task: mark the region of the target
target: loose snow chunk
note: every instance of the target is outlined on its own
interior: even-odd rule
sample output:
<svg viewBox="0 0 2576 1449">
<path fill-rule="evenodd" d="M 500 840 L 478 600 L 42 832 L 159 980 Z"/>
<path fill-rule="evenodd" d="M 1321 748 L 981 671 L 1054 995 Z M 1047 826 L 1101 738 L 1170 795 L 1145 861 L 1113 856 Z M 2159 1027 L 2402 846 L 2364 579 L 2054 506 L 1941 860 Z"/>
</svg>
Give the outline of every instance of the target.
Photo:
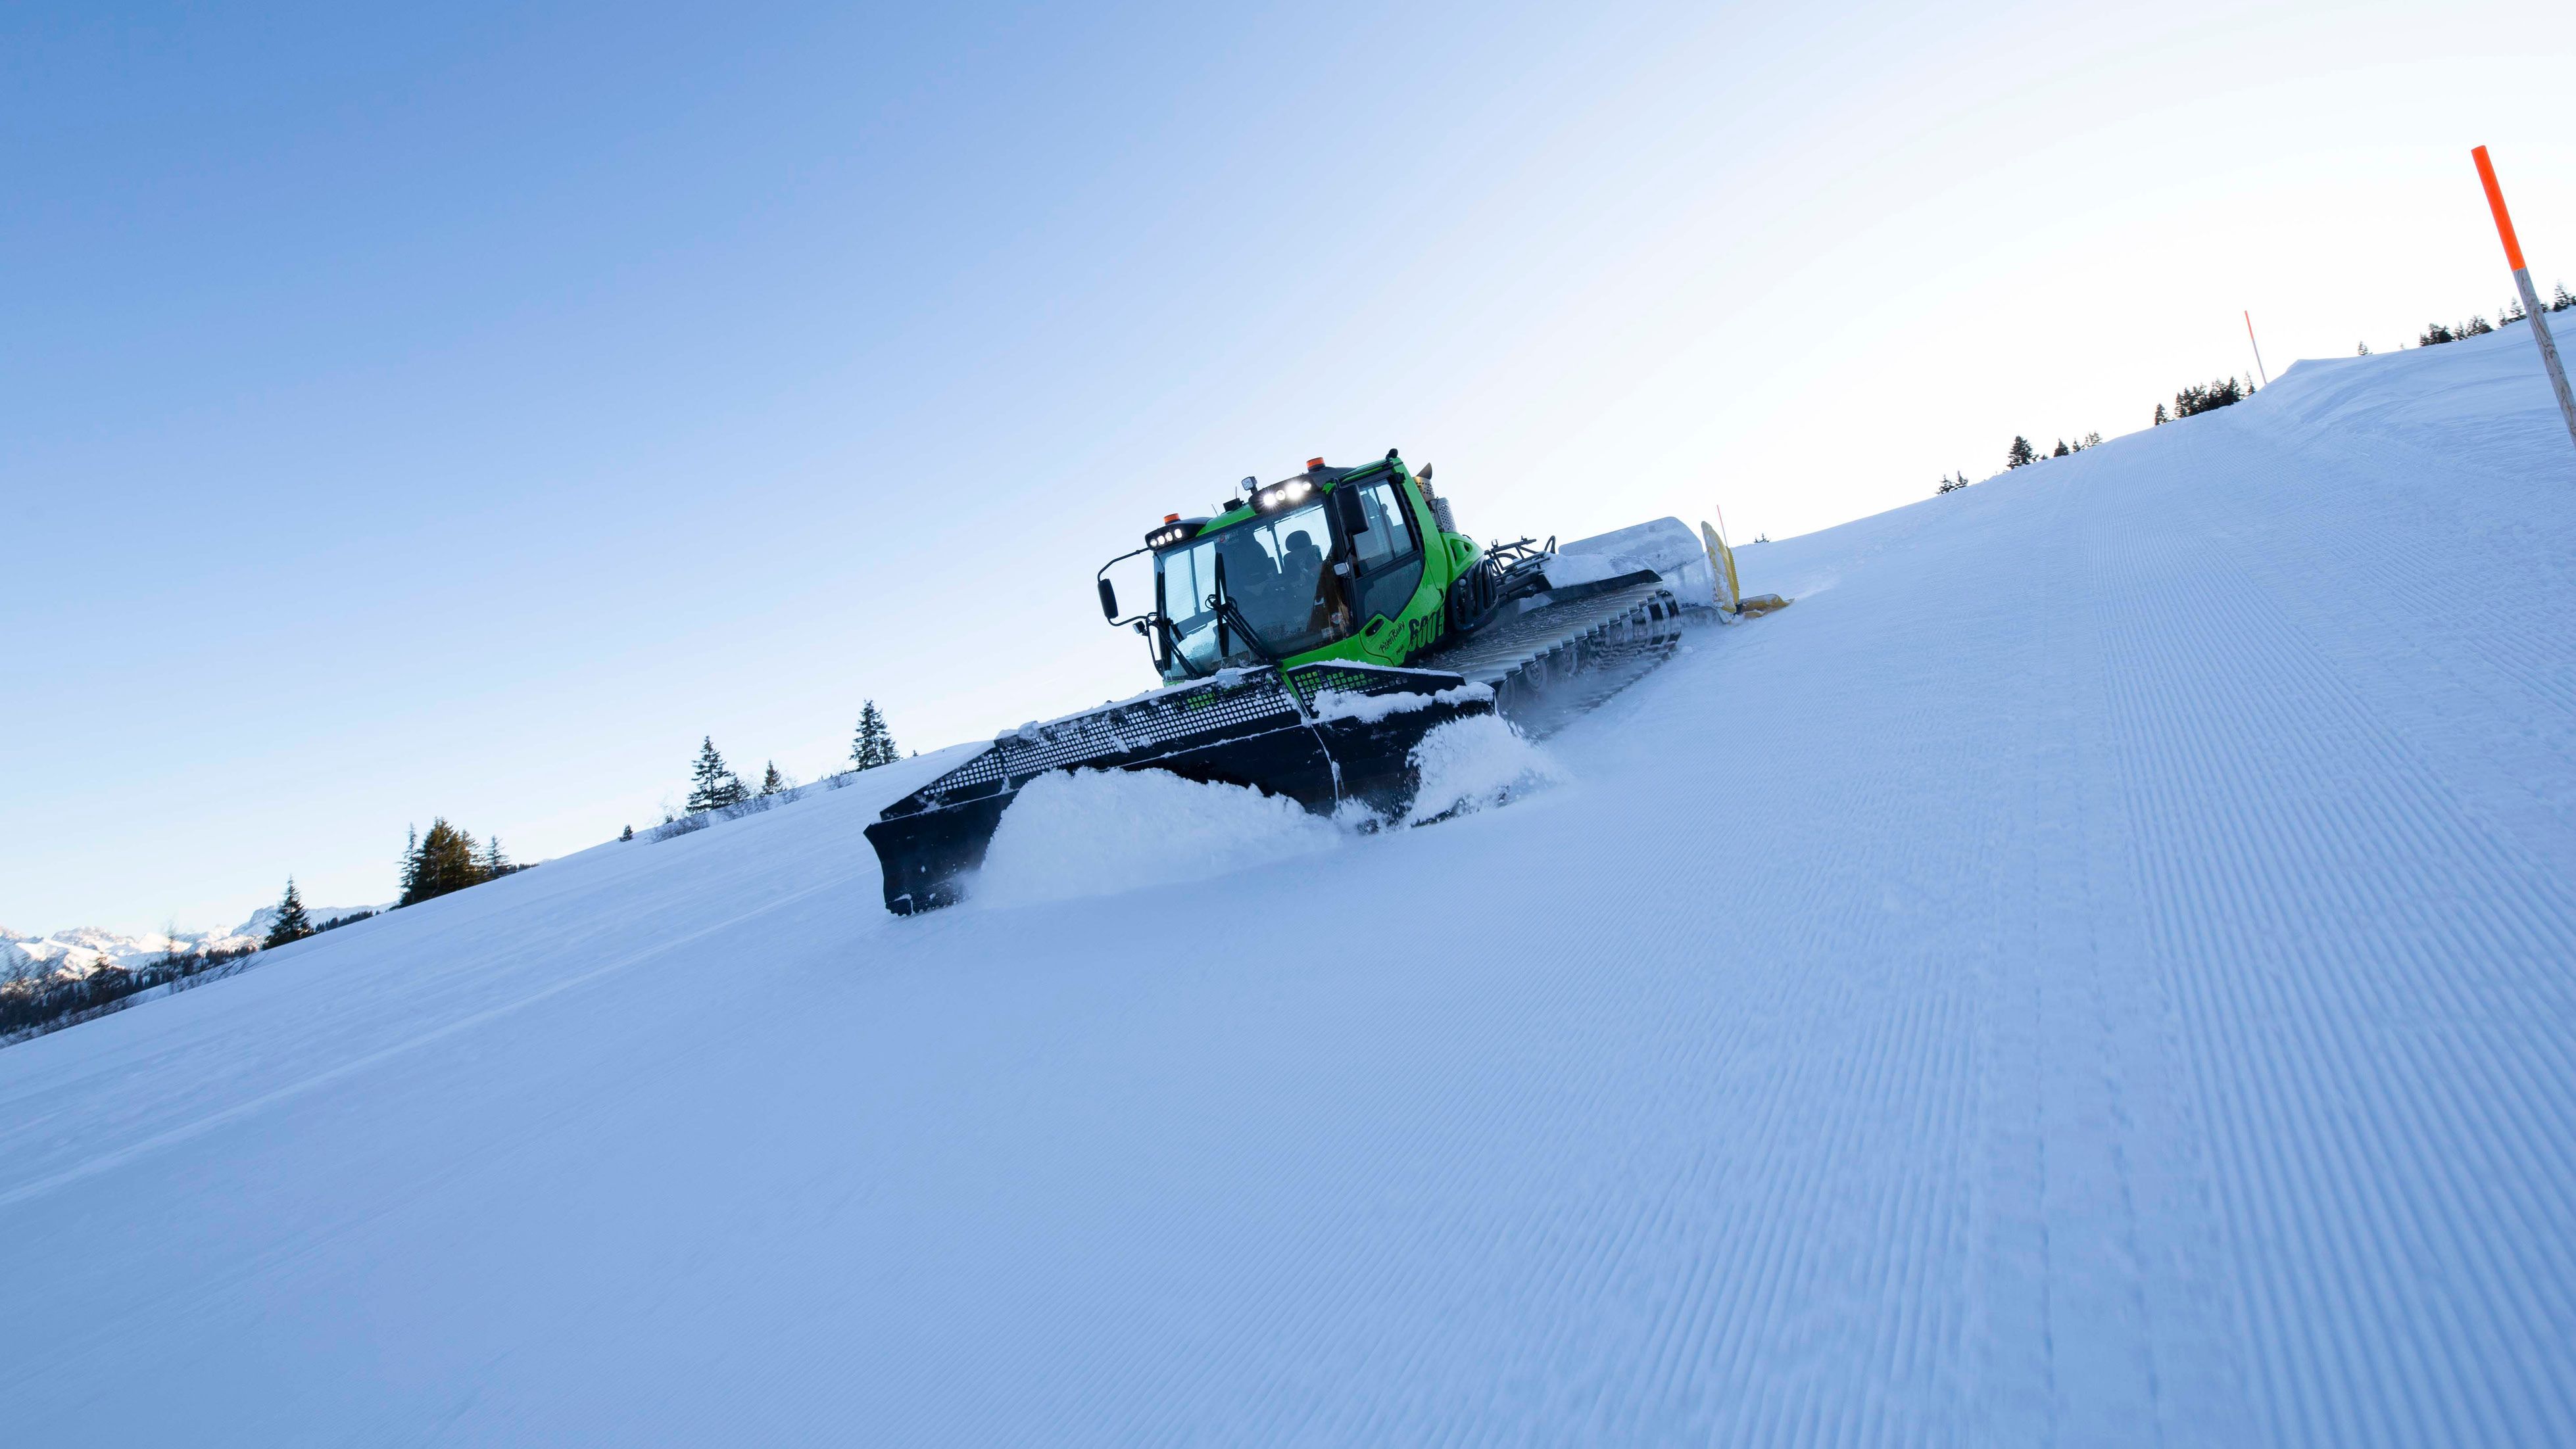
<svg viewBox="0 0 2576 1449">
<path fill-rule="evenodd" d="M 1024 787 L 1004 812 L 971 895 L 980 904 L 1011 906 L 1105 894 L 1201 879 L 1333 848 L 1342 832 L 1289 800 L 1235 785 L 1193 783 L 1160 770 L 1053 771 Z"/>
<path fill-rule="evenodd" d="M 1555 761 L 1502 717 L 1478 714 L 1444 723 L 1425 735 L 1410 756 L 1420 781 L 1405 823 L 1418 824 L 1507 802 L 1510 798 L 1566 778 Z"/>
<path fill-rule="evenodd" d="M 1320 720 L 1347 720 L 1372 724 L 1394 714 L 1414 711 L 1434 705 L 1453 705 L 1492 700 L 1492 687 L 1481 683 L 1469 682 L 1452 688 L 1429 693 L 1409 691 L 1370 696 L 1330 690 L 1320 692 L 1315 699 L 1314 714 Z"/>
</svg>

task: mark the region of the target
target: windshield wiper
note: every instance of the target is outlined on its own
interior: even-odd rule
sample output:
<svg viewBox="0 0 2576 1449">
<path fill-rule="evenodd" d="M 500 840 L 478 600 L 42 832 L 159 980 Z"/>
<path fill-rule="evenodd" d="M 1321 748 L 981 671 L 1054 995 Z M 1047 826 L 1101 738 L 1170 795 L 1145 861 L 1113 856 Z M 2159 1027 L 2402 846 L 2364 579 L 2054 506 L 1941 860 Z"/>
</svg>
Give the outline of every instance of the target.
<svg viewBox="0 0 2576 1449">
<path fill-rule="evenodd" d="M 1224 555 L 1220 551 L 1215 557 L 1214 572 L 1215 592 L 1208 601 L 1217 618 L 1219 658 L 1229 653 L 1224 635 L 1228 623 L 1241 632 L 1258 657 L 1275 666 L 1280 660 L 1250 625 L 1229 596 Z"/>
<path fill-rule="evenodd" d="M 1266 643 L 1247 621 L 1237 606 L 1230 599 L 1220 602 L 1221 616 L 1231 620 L 1234 628 L 1240 632 L 1257 656 L 1267 663 L 1276 665 L 1280 658 Z"/>
<path fill-rule="evenodd" d="M 1185 677 L 1192 679 L 1209 677 L 1197 668 L 1183 649 L 1179 633 L 1168 616 L 1157 614 L 1154 625 L 1162 632 L 1165 649 L 1165 657 L 1178 664 Z"/>
</svg>

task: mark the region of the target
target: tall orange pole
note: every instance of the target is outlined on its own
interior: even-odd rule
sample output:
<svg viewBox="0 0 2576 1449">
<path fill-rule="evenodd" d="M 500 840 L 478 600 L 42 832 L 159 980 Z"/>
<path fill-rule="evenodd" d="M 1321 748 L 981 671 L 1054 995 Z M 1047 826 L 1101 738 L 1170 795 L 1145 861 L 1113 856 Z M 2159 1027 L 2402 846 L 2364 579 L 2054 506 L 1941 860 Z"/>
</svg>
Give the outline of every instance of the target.
<svg viewBox="0 0 2576 1449">
<path fill-rule="evenodd" d="M 2525 264 L 2523 254 L 2486 147 L 2481 145 L 2471 151 L 2512 273 L 2549 378 L 2572 441 L 2576 441 L 2576 405 L 2543 310 Z"/>
</svg>

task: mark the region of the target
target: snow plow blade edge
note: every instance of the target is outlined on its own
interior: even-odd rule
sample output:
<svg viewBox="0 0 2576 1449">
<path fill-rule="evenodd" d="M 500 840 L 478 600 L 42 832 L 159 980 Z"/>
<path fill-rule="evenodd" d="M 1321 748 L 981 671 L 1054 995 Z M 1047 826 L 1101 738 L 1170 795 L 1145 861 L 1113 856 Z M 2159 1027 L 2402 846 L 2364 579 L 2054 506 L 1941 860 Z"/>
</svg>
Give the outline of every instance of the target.
<svg viewBox="0 0 2576 1449">
<path fill-rule="evenodd" d="M 1353 801 L 1385 816 L 1400 813 L 1412 794 L 1411 751 L 1434 727 L 1457 718 L 1493 711 L 1492 691 L 1451 672 L 1330 664 L 1238 671 L 1003 735 L 993 747 L 885 810 L 864 832 L 881 860 L 886 908 L 904 916 L 955 903 L 965 895 L 965 878 L 980 868 L 1005 810 L 1026 783 L 1054 769 L 1158 769 L 1198 782 L 1241 785 L 1289 798 L 1320 815 Z"/>
</svg>

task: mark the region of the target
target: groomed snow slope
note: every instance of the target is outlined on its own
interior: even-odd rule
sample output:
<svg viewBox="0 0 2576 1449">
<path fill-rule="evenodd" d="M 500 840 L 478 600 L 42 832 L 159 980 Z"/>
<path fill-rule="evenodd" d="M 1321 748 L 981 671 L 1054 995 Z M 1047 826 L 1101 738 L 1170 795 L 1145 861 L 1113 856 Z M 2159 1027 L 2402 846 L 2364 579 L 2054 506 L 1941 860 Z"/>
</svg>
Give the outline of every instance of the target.
<svg viewBox="0 0 2576 1449">
<path fill-rule="evenodd" d="M 1550 746 L 1566 780 L 1510 807 L 1164 888 L 893 920 L 860 827 L 944 760 L 664 843 L 616 844 L 293 948 L 249 974 L 0 1052 L 0 1396 L 12 1444 L 2044 1443 L 2576 1443 L 2576 548 L 2576 465 L 2518 330 L 2433 350 L 2301 366 L 2253 401 L 1823 534 L 1743 551 L 1748 587 L 1799 596 L 1785 614 L 1720 632 Z"/>
</svg>

